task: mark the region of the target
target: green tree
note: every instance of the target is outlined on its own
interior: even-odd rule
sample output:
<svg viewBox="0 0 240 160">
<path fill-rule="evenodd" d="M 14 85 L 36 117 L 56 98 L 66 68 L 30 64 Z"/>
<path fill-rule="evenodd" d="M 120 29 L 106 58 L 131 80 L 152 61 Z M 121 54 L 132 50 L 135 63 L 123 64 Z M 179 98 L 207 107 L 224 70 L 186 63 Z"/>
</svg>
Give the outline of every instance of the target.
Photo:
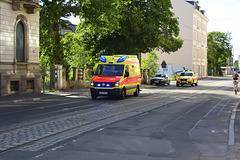
<svg viewBox="0 0 240 160">
<path fill-rule="evenodd" d="M 82 35 L 80 33 L 78 34 L 73 33 L 69 32 L 64 35 L 61 41 L 62 45 L 63 43 L 63 48 L 64 58 L 70 67 L 67 68 L 67 73 L 69 73 L 69 78 L 71 78 L 71 72 L 73 67 L 82 68 L 87 68 L 87 65 L 91 65 L 91 67 L 94 61 L 95 63 L 96 59 L 92 59 L 91 55 L 90 57 L 89 55 L 89 51 L 86 51 L 83 46 L 84 46 L 82 39 Z M 98 58 L 97 60 L 99 60 Z"/>
<path fill-rule="evenodd" d="M 131 1 L 125 0 L 114 0 L 116 1 L 109 0 L 105 1 L 99 0 L 87 0 L 82 6 L 80 13 L 81 21 L 78 27 L 78 32 L 83 33 L 83 39 L 85 43 L 86 50 L 92 50 L 92 54 L 94 57 L 97 53 L 104 54 L 113 54 L 124 53 L 131 54 L 146 53 L 156 49 L 160 49 L 167 53 L 176 51 L 182 46 L 183 40 L 176 38 L 179 34 L 179 31 L 177 18 L 173 18 L 174 15 L 171 11 L 172 6 L 170 0 L 135 0 Z"/>
<path fill-rule="evenodd" d="M 236 69 L 239 70 L 239 60 L 236 60 L 234 63 L 234 67 L 238 68 Z"/>
<path fill-rule="evenodd" d="M 221 68 L 221 66 L 226 66 L 227 64 L 227 59 L 231 57 L 232 55 L 232 46 L 230 40 L 231 42 L 232 36 L 231 38 L 231 33 L 227 32 L 229 33 L 215 32 L 216 31 L 208 33 L 208 49 L 207 53 L 208 61 L 208 70 L 210 74 L 213 70 L 214 75 L 219 75 L 219 72 Z"/>
<path fill-rule="evenodd" d="M 142 65 L 142 69 L 150 69 L 150 72 L 151 76 L 155 75 L 157 72 L 157 70 L 159 66 L 157 63 L 158 59 L 159 59 L 157 53 L 156 55 L 156 51 L 153 51 L 147 54 L 149 56 L 146 58 L 142 59 L 141 63 Z"/>
<path fill-rule="evenodd" d="M 68 61 L 71 66 L 79 68 L 85 68 L 86 66 L 86 61 L 87 63 L 90 59 L 88 51 L 85 51 L 83 46 L 82 39 L 81 41 L 82 37 L 81 34 L 77 34 L 69 32 L 64 35 L 61 42 L 63 45 L 63 51 L 65 59 Z"/>
<path fill-rule="evenodd" d="M 79 1 L 75 0 L 41 0 L 41 5 L 42 9 L 40 13 L 40 63 L 43 65 L 47 65 L 48 62 L 52 65 L 57 64 L 67 65 L 67 62 L 64 61 L 63 44 L 61 43 L 60 26 L 60 24 L 62 28 L 68 28 L 68 24 L 61 18 L 68 18 L 72 15 L 77 15 L 79 12 L 80 5 Z"/>
</svg>

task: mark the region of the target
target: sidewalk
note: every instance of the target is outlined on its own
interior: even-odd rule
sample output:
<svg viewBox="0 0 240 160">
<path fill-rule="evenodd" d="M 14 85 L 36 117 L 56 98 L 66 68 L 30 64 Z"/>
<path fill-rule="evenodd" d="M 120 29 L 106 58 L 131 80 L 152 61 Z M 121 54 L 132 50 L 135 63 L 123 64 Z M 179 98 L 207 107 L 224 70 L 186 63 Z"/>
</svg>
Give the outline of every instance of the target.
<svg viewBox="0 0 240 160">
<path fill-rule="evenodd" d="M 25 102 L 30 101 L 34 101 L 43 99 L 54 98 L 62 96 L 77 95 L 89 95 L 90 93 L 89 88 L 82 88 L 80 89 L 61 90 L 58 90 L 53 92 L 37 93 L 33 93 L 17 95 L 0 96 L 0 105 L 3 104 L 10 103 Z"/>
</svg>

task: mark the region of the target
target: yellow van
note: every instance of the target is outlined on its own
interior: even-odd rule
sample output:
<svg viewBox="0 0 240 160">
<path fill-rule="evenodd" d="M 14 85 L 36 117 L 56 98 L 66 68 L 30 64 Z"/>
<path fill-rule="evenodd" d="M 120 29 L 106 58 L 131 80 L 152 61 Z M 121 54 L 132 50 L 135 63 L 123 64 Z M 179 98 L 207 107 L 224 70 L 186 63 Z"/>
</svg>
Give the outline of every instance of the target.
<svg viewBox="0 0 240 160">
<path fill-rule="evenodd" d="M 118 96 L 122 99 L 123 99 L 127 96 L 125 95 L 132 93 L 136 96 L 138 96 L 140 92 L 141 80 L 140 67 L 138 58 L 134 55 L 116 55 L 112 56 L 102 56 L 100 57 L 100 61 L 90 84 L 90 90 L 92 99 L 97 99 L 98 96 Z"/>
</svg>

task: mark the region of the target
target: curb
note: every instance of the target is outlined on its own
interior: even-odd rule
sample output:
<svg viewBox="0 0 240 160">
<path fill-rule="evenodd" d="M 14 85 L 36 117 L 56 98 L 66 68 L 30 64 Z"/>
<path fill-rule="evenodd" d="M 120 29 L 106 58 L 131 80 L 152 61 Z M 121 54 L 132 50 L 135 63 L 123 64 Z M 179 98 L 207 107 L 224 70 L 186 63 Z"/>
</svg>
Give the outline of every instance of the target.
<svg viewBox="0 0 240 160">
<path fill-rule="evenodd" d="M 37 100 L 49 99 L 59 97 L 63 97 L 71 95 L 71 94 L 67 95 L 63 95 L 65 96 L 61 95 L 58 95 L 45 97 L 37 98 L 24 99 L 18 100 L 12 100 L 0 102 L 0 105 L 5 104 L 13 103 L 26 102 L 39 101 Z"/>
<path fill-rule="evenodd" d="M 57 94 L 54 94 L 54 92 L 51 94 L 46 93 L 44 97 L 41 97 L 30 98 L 16 99 L 8 100 L 4 101 L 0 101 L 0 105 L 12 103 L 27 102 L 37 101 L 45 99 L 48 99 L 60 97 L 65 97 L 73 95 L 87 95 L 90 93 L 86 91 L 82 91 L 84 92 L 67 93 L 55 92 Z"/>
</svg>

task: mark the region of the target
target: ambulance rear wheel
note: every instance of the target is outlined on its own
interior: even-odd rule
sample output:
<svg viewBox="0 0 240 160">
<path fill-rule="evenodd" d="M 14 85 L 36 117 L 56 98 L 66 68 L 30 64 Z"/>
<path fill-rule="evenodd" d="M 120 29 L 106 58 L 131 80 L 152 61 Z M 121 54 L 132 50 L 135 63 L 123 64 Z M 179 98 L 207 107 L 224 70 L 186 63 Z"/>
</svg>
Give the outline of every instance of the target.
<svg viewBox="0 0 240 160">
<path fill-rule="evenodd" d="M 123 88 L 120 96 L 120 99 L 125 99 L 126 97 L 126 92 L 125 88 Z"/>
<path fill-rule="evenodd" d="M 97 95 L 95 94 L 91 94 L 92 100 L 96 100 L 97 99 Z"/>
<path fill-rule="evenodd" d="M 134 91 L 134 96 L 138 96 L 140 92 L 139 88 L 138 86 L 135 93 Z"/>
</svg>

